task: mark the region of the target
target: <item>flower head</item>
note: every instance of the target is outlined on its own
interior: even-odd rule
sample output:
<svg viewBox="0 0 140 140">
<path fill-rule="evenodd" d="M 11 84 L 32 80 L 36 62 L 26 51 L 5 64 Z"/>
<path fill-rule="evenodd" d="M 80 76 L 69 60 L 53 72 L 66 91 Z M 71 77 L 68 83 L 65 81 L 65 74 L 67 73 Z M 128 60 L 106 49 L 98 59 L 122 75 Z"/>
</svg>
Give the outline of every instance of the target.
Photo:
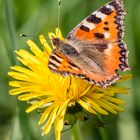
<svg viewBox="0 0 140 140">
<path fill-rule="evenodd" d="M 61 75 L 53 73 L 48 67 L 48 59 L 52 51 L 52 49 L 46 41 L 45 37 L 41 35 L 39 39 L 42 45 L 42 49 L 39 48 L 32 40 L 28 40 L 27 43 L 31 52 L 25 50 L 21 50 L 17 51 L 16 50 L 17 58 L 24 66 L 15 66 L 11 67 L 12 71 L 7 74 L 15 79 L 15 81 L 10 81 L 8 84 L 14 88 L 8 92 L 12 95 L 19 95 L 18 99 L 22 101 L 30 101 L 30 107 L 25 111 L 28 113 L 34 110 L 38 109 L 42 110 L 41 117 L 38 124 L 43 126 L 43 134 L 47 135 L 50 131 L 52 125 L 54 124 L 55 132 L 55 136 L 57 140 L 60 140 L 62 130 L 64 125 L 65 119 L 65 115 L 68 109 L 69 108 L 79 106 L 83 109 L 90 113 L 95 114 L 99 113 L 104 115 L 108 115 L 110 113 L 116 114 L 119 112 L 125 111 L 117 105 L 124 105 L 123 101 L 114 97 L 118 93 L 127 93 L 128 91 L 127 89 L 115 87 L 116 86 L 111 86 L 105 89 L 99 87 L 94 85 L 92 85 L 82 79 L 76 78 L 72 76 L 62 77 Z M 57 27 L 55 34 L 49 32 L 49 37 L 54 36 L 63 39 L 60 31 Z M 53 48 L 56 47 L 52 45 Z"/>
</svg>

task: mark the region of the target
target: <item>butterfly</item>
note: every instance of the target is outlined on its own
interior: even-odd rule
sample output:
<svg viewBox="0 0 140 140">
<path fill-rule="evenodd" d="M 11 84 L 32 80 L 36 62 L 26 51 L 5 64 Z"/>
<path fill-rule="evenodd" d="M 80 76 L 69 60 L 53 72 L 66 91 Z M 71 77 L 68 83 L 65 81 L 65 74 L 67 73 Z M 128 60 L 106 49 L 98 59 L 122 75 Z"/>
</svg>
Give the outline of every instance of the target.
<svg viewBox="0 0 140 140">
<path fill-rule="evenodd" d="M 73 75 L 79 77 L 88 81 L 89 83 L 98 85 L 104 88 L 115 83 L 116 80 L 120 79 L 118 72 L 120 70 L 125 71 L 130 69 L 128 63 L 128 50 L 125 43 L 122 39 L 124 35 L 124 17 L 126 13 L 124 10 L 123 4 L 121 0 L 112 0 L 105 5 L 100 8 L 87 17 L 72 30 L 68 35 L 66 39 L 62 40 L 59 38 L 52 37 L 53 44 L 56 48 L 52 52 L 49 59 L 48 66 L 52 71 L 57 72 L 63 75 Z"/>
</svg>

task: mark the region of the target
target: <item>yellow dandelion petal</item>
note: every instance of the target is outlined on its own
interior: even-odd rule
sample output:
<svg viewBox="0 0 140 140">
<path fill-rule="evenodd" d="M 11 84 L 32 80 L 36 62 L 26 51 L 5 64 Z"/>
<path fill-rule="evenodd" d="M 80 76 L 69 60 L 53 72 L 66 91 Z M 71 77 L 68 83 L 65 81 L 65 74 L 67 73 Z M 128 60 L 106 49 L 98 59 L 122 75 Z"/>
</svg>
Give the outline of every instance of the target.
<svg viewBox="0 0 140 140">
<path fill-rule="evenodd" d="M 100 86 L 96 86 L 95 89 L 96 90 L 100 93 L 101 92 L 108 95 L 113 96 L 115 95 L 114 89 L 112 90 L 108 90 L 108 88 L 104 89 L 99 87 Z"/>
<path fill-rule="evenodd" d="M 29 82 L 29 80 L 32 82 L 36 81 L 37 82 L 41 80 L 42 79 L 41 76 L 42 72 L 39 76 L 38 70 L 39 69 L 35 68 L 34 67 L 35 71 L 29 70 L 29 69 L 18 66 L 15 66 L 10 68 L 16 72 L 14 72 L 14 76 L 17 75 L 26 76 L 26 80 L 27 78 Z M 17 76 L 16 80 L 18 78 Z M 38 79 L 37 81 L 35 80 Z M 20 78 L 19 80 L 21 80 Z M 43 70 L 42 71 L 43 73 Z"/>
<path fill-rule="evenodd" d="M 100 99 L 101 100 L 94 99 L 94 102 L 106 110 L 114 114 L 117 114 L 117 111 L 116 111 L 112 108 L 113 107 L 107 104 L 103 101 Z"/>
<path fill-rule="evenodd" d="M 128 94 L 130 90 L 129 88 L 125 88 L 117 87 L 113 87 L 111 86 L 110 88 L 109 86 L 107 90 L 109 91 L 113 91 L 115 93 L 124 94 Z"/>
<path fill-rule="evenodd" d="M 66 100 L 62 105 L 61 104 L 57 113 L 57 116 L 59 116 L 62 111 L 65 110 L 65 109 L 67 106 L 70 100 L 71 99 Z"/>
<path fill-rule="evenodd" d="M 10 95 L 15 95 L 26 92 L 30 92 L 31 90 L 31 88 L 29 87 L 21 87 L 23 88 L 19 88 L 11 89 L 9 92 Z"/>
<path fill-rule="evenodd" d="M 70 85 L 70 79 L 72 78 L 69 77 L 65 77 L 67 78 L 62 78 L 58 79 L 61 81 L 61 87 L 63 87 L 63 91 L 66 91 L 68 87 L 67 85 Z"/>
<path fill-rule="evenodd" d="M 56 104 L 50 104 L 52 105 L 48 107 L 43 113 L 38 123 L 38 125 L 39 125 L 43 124 L 49 115 L 51 111 L 52 111 Z"/>
<path fill-rule="evenodd" d="M 49 38 L 52 39 L 52 37 L 56 38 L 56 34 L 55 34 L 51 32 L 49 33 L 48 34 Z"/>
<path fill-rule="evenodd" d="M 24 59 L 20 57 L 16 57 L 23 65 L 28 66 L 29 63 Z"/>
<path fill-rule="evenodd" d="M 28 113 L 32 111 L 45 104 L 49 102 L 51 102 L 55 99 L 50 97 L 46 99 L 40 101 L 35 104 L 34 104 L 27 109 L 26 112 Z"/>
<path fill-rule="evenodd" d="M 56 38 L 56 34 L 55 34 L 51 32 L 52 33 L 48 33 L 48 35 L 50 39 L 52 46 L 53 49 L 57 48 L 53 45 L 52 40 L 53 37 Z"/>
<path fill-rule="evenodd" d="M 57 131 L 55 131 L 55 136 L 56 140 L 61 140 L 61 132 Z"/>
<path fill-rule="evenodd" d="M 26 68 L 24 68 L 20 66 L 13 66 L 15 67 L 11 67 L 11 69 L 17 72 L 23 73 L 27 75 L 32 75 L 35 76 L 33 75 L 38 76 L 30 70 Z"/>
<path fill-rule="evenodd" d="M 108 112 L 103 109 L 96 103 L 94 101 L 87 97 L 85 97 L 82 99 L 86 102 L 90 104 L 90 106 L 94 107 L 94 110 L 99 113 L 106 115 L 108 115 Z"/>
<path fill-rule="evenodd" d="M 9 84 L 9 86 L 16 87 L 21 87 L 22 86 L 19 81 L 10 81 Z"/>
<path fill-rule="evenodd" d="M 37 60 L 35 56 L 28 52 L 24 50 L 18 50 L 20 51 L 16 51 L 17 55 L 24 59 L 26 59 L 27 62 L 35 64 L 40 64 L 40 61 Z"/>
<path fill-rule="evenodd" d="M 22 101 L 27 101 L 34 98 L 38 98 L 44 95 L 46 95 L 45 92 L 43 93 L 39 93 L 41 94 L 36 93 L 32 93 L 21 95 L 18 96 L 18 99 Z M 52 94 L 51 91 L 50 94 Z"/>
<path fill-rule="evenodd" d="M 12 72 L 8 72 L 8 75 L 18 80 L 25 81 L 30 81 L 30 80 L 27 75 L 21 74 L 22 73 Z"/>
<path fill-rule="evenodd" d="M 104 96 L 104 94 L 102 93 L 91 93 L 89 96 L 89 98 L 94 99 L 94 98 L 98 99 Z"/>
<path fill-rule="evenodd" d="M 104 96 L 104 99 L 111 102 L 122 105 L 126 104 L 125 103 L 125 102 L 119 99 L 107 96 Z"/>
<path fill-rule="evenodd" d="M 79 95 L 77 91 L 78 91 L 78 88 L 75 82 L 72 83 L 72 88 L 69 90 L 71 90 L 70 94 L 71 92 L 70 97 L 74 97 L 76 99 L 80 98 L 79 97 Z"/>
<path fill-rule="evenodd" d="M 65 116 L 66 108 L 68 107 L 66 105 L 63 107 L 63 104 L 62 107 L 60 107 L 58 111 L 60 112 L 59 115 L 57 118 L 55 122 L 55 137 L 56 137 L 56 140 L 60 140 L 61 139 L 61 131 L 62 131 L 64 125 L 64 116 Z M 64 109 L 62 110 L 62 108 Z M 60 109 L 61 108 L 61 109 Z M 60 110 L 60 111 L 59 111 Z"/>
<path fill-rule="evenodd" d="M 128 74 L 126 75 L 122 75 L 120 80 L 116 81 L 118 82 L 122 82 L 130 79 L 134 76 L 132 74 Z"/>
<path fill-rule="evenodd" d="M 18 96 L 18 99 L 22 101 L 27 101 L 33 98 L 35 98 L 39 96 L 31 93 L 30 94 L 26 94 Z"/>
<path fill-rule="evenodd" d="M 29 82 L 37 83 L 41 81 L 41 80 L 39 77 L 38 79 L 36 74 L 36 76 L 27 75 L 23 73 L 15 72 L 8 72 L 8 75 L 18 80 Z"/>
<path fill-rule="evenodd" d="M 41 87 L 39 86 L 40 85 L 36 86 L 36 83 L 27 82 L 17 81 L 10 81 L 9 84 L 10 86 L 15 87 L 19 87 L 30 86 L 34 86 L 34 88 Z"/>
<path fill-rule="evenodd" d="M 92 87 L 93 89 L 93 85 L 91 85 L 86 88 L 88 89 L 84 89 L 86 90 L 80 95 L 81 97 L 88 93 L 89 92 Z"/>
<path fill-rule="evenodd" d="M 57 132 L 61 132 L 63 128 L 64 123 L 63 119 L 64 121 L 65 110 L 66 112 L 66 105 L 65 107 L 60 113 L 57 117 L 56 121 L 55 122 L 55 128 Z"/>
<path fill-rule="evenodd" d="M 60 38 L 60 40 L 63 40 L 64 39 L 61 32 L 59 28 L 56 28 L 55 33 L 56 33 L 56 37 Z"/>
<path fill-rule="evenodd" d="M 48 55 L 50 55 L 52 51 L 51 47 L 49 45 L 46 41 L 45 37 L 42 35 L 41 36 L 40 34 L 39 39 L 41 43 L 45 49 Z"/>
<path fill-rule="evenodd" d="M 56 118 L 56 114 L 59 107 L 60 106 L 55 106 L 57 107 L 53 108 L 52 112 L 51 112 L 48 120 L 43 129 L 44 129 L 44 133 L 46 136 L 49 132 L 51 128 L 51 126 L 54 122 Z"/>
<path fill-rule="evenodd" d="M 117 111 L 122 112 L 125 110 L 112 103 L 105 100 L 106 99 L 101 99 L 100 102 L 101 100 L 103 104 L 104 103 L 109 106 L 111 106 L 111 108 Z"/>
<path fill-rule="evenodd" d="M 63 128 L 64 120 L 63 122 L 65 114 L 67 106 L 64 106 L 63 111 L 62 109 L 58 116 L 56 120 L 55 125 L 56 127 L 55 128 L 57 132 L 61 132 Z"/>
<path fill-rule="evenodd" d="M 34 54 L 35 55 L 38 57 L 41 57 L 42 56 L 42 52 L 38 47 L 32 40 L 28 40 L 27 43 L 30 48 L 30 49 Z"/>
<path fill-rule="evenodd" d="M 86 110 L 91 113 L 96 114 L 97 114 L 90 106 L 89 104 L 84 101 L 80 99 L 77 101 L 85 110 Z"/>
</svg>

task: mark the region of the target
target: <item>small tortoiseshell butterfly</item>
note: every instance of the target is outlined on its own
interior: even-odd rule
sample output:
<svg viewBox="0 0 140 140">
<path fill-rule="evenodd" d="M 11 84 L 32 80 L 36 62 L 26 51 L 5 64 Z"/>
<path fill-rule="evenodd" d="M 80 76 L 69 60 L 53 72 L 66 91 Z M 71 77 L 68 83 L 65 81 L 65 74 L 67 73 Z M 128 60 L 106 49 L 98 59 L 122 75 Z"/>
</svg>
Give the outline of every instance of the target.
<svg viewBox="0 0 140 140">
<path fill-rule="evenodd" d="M 123 6 L 122 0 L 113 0 L 108 3 L 90 15 L 86 18 L 80 23 L 71 31 L 66 39 L 62 40 L 52 37 L 52 42 L 57 47 L 53 51 L 49 59 L 48 65 L 50 69 L 63 75 L 74 75 L 86 80 L 90 83 L 95 83 L 95 84 L 105 88 L 105 87 L 110 85 L 120 78 L 119 74 L 116 72 L 119 70 L 125 71 L 130 69 L 128 65 L 128 51 L 126 46 L 122 39 L 124 35 L 124 18 L 125 12 Z"/>
</svg>

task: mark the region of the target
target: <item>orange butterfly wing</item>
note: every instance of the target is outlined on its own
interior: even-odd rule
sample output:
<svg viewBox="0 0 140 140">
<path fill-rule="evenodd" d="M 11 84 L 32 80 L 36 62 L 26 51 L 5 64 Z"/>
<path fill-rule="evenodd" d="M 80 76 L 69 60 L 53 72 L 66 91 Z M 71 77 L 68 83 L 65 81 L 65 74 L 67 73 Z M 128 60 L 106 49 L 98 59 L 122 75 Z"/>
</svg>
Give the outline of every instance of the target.
<svg viewBox="0 0 140 140">
<path fill-rule="evenodd" d="M 113 1 L 107 4 L 98 10 L 94 12 L 89 16 L 86 18 L 72 30 L 68 36 L 68 39 L 72 40 L 76 38 L 76 39 L 87 42 L 92 42 L 94 41 L 95 43 L 108 42 L 114 42 L 120 40 L 121 40 L 124 35 L 124 24 L 123 26 L 125 12 L 123 8 L 122 3 L 118 3 L 117 0 L 115 1 Z"/>
<path fill-rule="evenodd" d="M 129 69 L 128 64 L 128 52 L 124 43 L 122 42 L 119 42 L 115 43 L 111 43 L 108 45 L 108 49 L 105 49 L 104 52 L 103 52 L 106 57 L 106 58 L 104 61 L 105 66 L 104 69 L 104 75 L 102 75 L 99 73 L 94 73 L 84 70 L 81 69 L 72 62 L 65 56 L 56 50 L 55 49 L 49 59 L 49 65 L 48 63 L 49 68 L 55 72 L 62 74 L 63 76 L 70 75 L 74 75 L 81 78 L 86 80 L 91 83 L 94 83 L 103 87 L 105 87 L 112 84 L 113 83 L 118 79 L 120 78 L 116 71 L 120 69 L 121 70 L 125 71 Z"/>
<path fill-rule="evenodd" d="M 77 74 L 77 75 L 81 73 L 81 70 L 76 66 L 72 63 L 71 62 L 67 57 L 60 53 L 55 50 L 53 50 L 53 52 L 50 57 L 49 60 L 49 65 L 48 63 L 49 68 L 56 72 L 58 72 L 63 75 L 65 76 L 66 75 L 70 73 L 73 74 Z"/>
<path fill-rule="evenodd" d="M 94 73 L 88 72 L 86 75 L 86 77 L 90 77 L 90 79 L 94 80 L 97 84 L 103 87 L 105 87 L 112 84 L 113 83 L 121 77 L 117 74 L 118 69 L 119 70 L 125 71 L 130 69 L 128 65 L 128 51 L 124 43 L 122 42 L 115 42 L 117 43 L 112 43 L 108 44 L 108 49 L 106 49 L 104 50 L 103 55 L 105 55 L 104 64 L 104 74 L 102 75 L 99 73 Z"/>
<path fill-rule="evenodd" d="M 118 74 L 117 73 L 118 70 L 129 70 L 128 61 L 128 51 L 125 44 L 122 40 L 124 33 L 124 26 L 123 24 L 125 12 L 124 12 L 122 3 L 121 3 L 117 0 L 113 0 L 93 13 L 85 19 L 72 30 L 69 34 L 67 38 L 70 41 L 82 43 L 85 48 L 85 52 L 86 50 L 86 45 L 93 44 L 92 48 L 97 51 L 98 49 L 98 53 L 99 57 L 93 57 L 93 62 L 97 62 L 96 58 L 101 59 L 101 63 L 103 64 L 103 73 L 96 71 L 96 73 L 83 69 L 76 65 L 74 61 L 58 51 L 57 49 L 54 50 L 50 57 L 49 62 L 49 68 L 63 75 L 72 74 L 84 79 L 91 83 L 94 83 L 103 87 L 110 85 L 120 78 Z M 101 66 L 100 63 L 99 66 Z"/>
</svg>

